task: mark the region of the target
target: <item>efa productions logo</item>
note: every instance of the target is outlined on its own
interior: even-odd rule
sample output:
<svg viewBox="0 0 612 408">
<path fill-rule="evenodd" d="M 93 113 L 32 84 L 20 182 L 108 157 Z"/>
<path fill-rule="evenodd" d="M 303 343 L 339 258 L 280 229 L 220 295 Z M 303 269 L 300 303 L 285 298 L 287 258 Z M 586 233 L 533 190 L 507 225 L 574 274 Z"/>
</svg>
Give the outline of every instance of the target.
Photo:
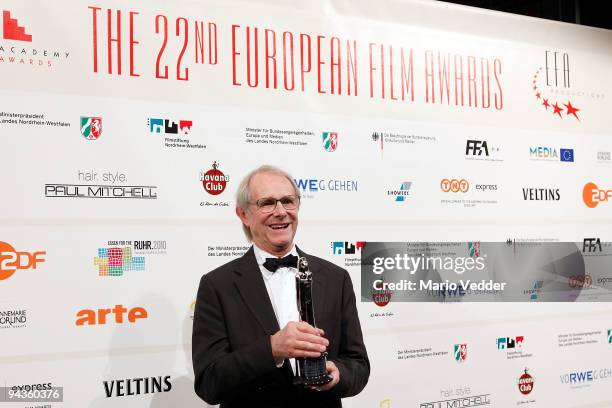
<svg viewBox="0 0 612 408">
<path fill-rule="evenodd" d="M 83 117 L 83 115 L 80 119 L 80 130 L 83 137 L 88 140 L 97 140 L 101 136 L 102 132 L 102 117 Z"/>
<path fill-rule="evenodd" d="M 145 258 L 142 256 L 133 256 L 132 248 L 128 246 L 120 247 L 98 248 L 98 256 L 93 259 L 94 265 L 98 267 L 98 272 L 99 276 L 123 276 L 124 272 L 133 271 L 145 271 Z"/>
<path fill-rule="evenodd" d="M 590 208 L 594 208 L 598 206 L 601 202 L 607 202 L 612 196 L 612 190 L 600 189 L 595 183 L 589 182 L 583 188 L 583 200 L 586 206 Z"/>
<path fill-rule="evenodd" d="M 150 133 L 155 134 L 178 134 L 179 132 L 183 135 L 188 135 L 191 131 L 193 124 L 192 120 L 179 120 L 178 125 L 176 122 L 169 119 L 157 118 L 148 118 L 148 124 Z"/>
<path fill-rule="evenodd" d="M 89 309 L 83 309 L 77 312 L 75 324 L 78 326 L 91 325 L 103 325 L 113 322 L 117 324 L 121 324 L 128 323 L 133 324 L 138 320 L 148 318 L 148 313 L 146 309 L 138 306 L 129 309 L 120 304 L 116 304 L 113 308 Z"/>
<path fill-rule="evenodd" d="M 448 193 L 448 192 L 457 193 L 459 192 L 464 193 L 468 191 L 470 186 L 468 181 L 464 179 L 443 179 L 440 183 L 440 187 L 443 192 Z"/>
<path fill-rule="evenodd" d="M 25 27 L 20 25 L 17 19 L 11 17 L 10 11 L 6 10 L 3 10 L 3 39 L 27 42 L 32 42 L 32 35 L 28 34 Z"/>
<path fill-rule="evenodd" d="M 547 112 L 561 119 L 566 119 L 581 121 L 577 113 L 581 110 L 573 105 L 570 96 L 576 96 L 577 92 L 570 88 L 570 75 L 569 54 L 555 51 L 545 50 L 545 66 L 539 68 L 533 76 L 532 87 L 536 103 Z"/>
<path fill-rule="evenodd" d="M 467 344 L 455 344 L 454 347 L 454 359 L 459 363 L 465 362 L 467 357 Z"/>
<path fill-rule="evenodd" d="M 323 148 L 328 152 L 332 152 L 336 151 L 338 144 L 338 133 L 336 132 L 323 132 L 322 135 Z"/>
<path fill-rule="evenodd" d="M 224 174 L 219 168 L 219 164 L 215 161 L 212 165 L 212 169 L 205 172 L 200 172 L 200 180 L 206 192 L 212 195 L 218 195 L 222 193 L 225 189 L 229 180 L 229 176 Z"/>
<path fill-rule="evenodd" d="M 533 389 L 535 380 L 528 372 L 528 368 L 525 368 L 524 373 L 519 377 L 518 382 L 518 388 L 520 392 L 524 395 L 527 395 L 531 393 Z"/>
<path fill-rule="evenodd" d="M 6 242 L 0 241 L 0 280 L 4 280 L 9 278 L 18 270 L 36 269 L 39 264 L 45 262 L 44 256 L 47 255 L 45 251 L 26 252 L 24 251 L 16 251 L 15 248 Z"/>
</svg>

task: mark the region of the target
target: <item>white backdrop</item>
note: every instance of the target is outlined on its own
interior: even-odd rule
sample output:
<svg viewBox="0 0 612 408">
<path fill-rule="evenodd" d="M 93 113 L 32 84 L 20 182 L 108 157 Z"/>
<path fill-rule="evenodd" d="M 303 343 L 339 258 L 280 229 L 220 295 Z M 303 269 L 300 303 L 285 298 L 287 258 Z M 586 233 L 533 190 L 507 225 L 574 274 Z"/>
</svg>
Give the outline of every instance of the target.
<svg viewBox="0 0 612 408">
<path fill-rule="evenodd" d="M 612 34 L 608 31 L 425 1 L 323 1 L 319 2 L 241 1 L 55 2 L 4 0 L 0 54 L 0 168 L 3 179 L 0 206 L 0 387 L 64 387 L 64 407 L 204 407 L 193 392 L 190 349 L 192 308 L 200 276 L 248 249 L 232 207 L 239 180 L 251 169 L 265 163 L 281 166 L 292 174 L 304 188 L 297 243 L 306 251 L 347 267 L 360 294 L 359 255 L 335 254 L 333 242 L 382 241 L 459 241 L 554 240 L 580 242 L 589 236 L 611 241 L 612 202 L 602 201 L 593 209 L 584 204 L 583 187 L 591 181 L 604 191 L 612 189 L 612 126 L 609 115 L 612 92 Z M 346 407 L 422 407 L 473 406 L 612 407 L 612 308 L 606 303 L 389 304 L 383 307 L 363 301 L 358 306 L 372 368 L 369 385 L 359 396 L 345 400 Z M 127 312 L 77 326 L 80 311 L 116 307 L 146 309 L 146 318 L 129 321 Z M 101 276 L 99 264 L 108 264 L 107 248 L 131 251 L 137 262 L 125 255 L 117 276 Z M 214 165 L 229 179 L 222 194 L 207 193 L 200 178 Z M 467 180 L 470 187 L 466 193 L 442 192 L 442 179 Z M 524 336 L 520 349 L 498 350 L 497 338 Z M 134 391 L 138 377 L 163 382 L 156 392 Z M 522 395 L 517 382 L 526 369 L 534 380 L 532 393 Z M 84 118 L 101 118 L 101 132 L 80 129 Z M 337 135 L 336 151 L 326 151 L 322 140 L 328 131 Z M 526 199 L 538 189 L 554 190 L 556 199 Z M 467 357 L 456 362 L 453 346 L 467 344 Z M 395 201 L 404 183 L 411 183 L 404 201 Z M 40 403 L 15 402 L 5 406 L 44 406 Z M 193 123 L 171 133 L 183 120 Z M 21 251 L 17 264 L 10 258 Z"/>
</svg>

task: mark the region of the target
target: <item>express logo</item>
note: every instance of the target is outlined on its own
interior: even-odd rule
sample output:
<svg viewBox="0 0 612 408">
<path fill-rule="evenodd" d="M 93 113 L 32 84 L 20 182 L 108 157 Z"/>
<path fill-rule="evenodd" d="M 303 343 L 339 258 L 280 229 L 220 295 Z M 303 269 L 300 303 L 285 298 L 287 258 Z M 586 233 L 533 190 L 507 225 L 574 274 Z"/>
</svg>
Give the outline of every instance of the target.
<svg viewBox="0 0 612 408">
<path fill-rule="evenodd" d="M 222 193 L 225 189 L 229 180 L 229 176 L 225 175 L 222 171 L 219 170 L 219 164 L 215 161 L 212 165 L 212 169 L 200 174 L 200 180 L 206 192 L 212 195 L 218 195 Z"/>
<path fill-rule="evenodd" d="M 583 200 L 586 206 L 590 208 L 595 208 L 599 203 L 608 201 L 608 199 L 612 198 L 612 190 L 604 190 L 599 188 L 595 183 L 589 182 L 583 188 Z"/>
<path fill-rule="evenodd" d="M 455 344 L 454 347 L 454 358 L 457 362 L 461 363 L 465 361 L 467 357 L 467 344 Z"/>
<path fill-rule="evenodd" d="M 80 130 L 83 137 L 88 140 L 97 140 L 101 136 L 102 132 L 102 117 L 80 117 Z"/>
<path fill-rule="evenodd" d="M 36 269 L 39 263 L 45 262 L 43 256 L 46 255 L 46 251 L 28 252 L 18 252 L 8 243 L 0 241 L 0 280 L 5 280 L 12 276 L 17 270 Z"/>
<path fill-rule="evenodd" d="M 189 120 L 179 120 L 178 124 L 170 119 L 154 118 L 148 118 L 148 124 L 150 133 L 155 133 L 159 134 L 163 132 L 165 134 L 178 134 L 179 132 L 184 135 L 189 134 L 193 125 L 193 122 Z"/>
<path fill-rule="evenodd" d="M 8 40 L 12 40 L 28 42 L 32 42 L 32 35 L 26 33 L 26 29 L 24 26 L 20 26 L 18 20 L 15 18 L 11 18 L 10 11 L 4 9 L 3 14 L 3 38 Z"/>
<path fill-rule="evenodd" d="M 525 368 L 524 373 L 519 377 L 518 382 L 518 388 L 520 392 L 524 395 L 527 395 L 531 393 L 533 389 L 535 380 L 529 373 L 528 375 L 528 370 L 529 369 Z"/>
<path fill-rule="evenodd" d="M 322 135 L 323 143 L 323 147 L 326 151 L 330 152 L 334 152 L 337 148 L 338 144 L 338 133 L 334 132 L 323 132 Z"/>
<path fill-rule="evenodd" d="M 466 193 L 469 189 L 469 182 L 464 179 L 456 180 L 458 179 L 443 179 L 440 183 L 440 187 L 443 192 L 451 192 L 455 193 L 459 192 Z"/>
</svg>

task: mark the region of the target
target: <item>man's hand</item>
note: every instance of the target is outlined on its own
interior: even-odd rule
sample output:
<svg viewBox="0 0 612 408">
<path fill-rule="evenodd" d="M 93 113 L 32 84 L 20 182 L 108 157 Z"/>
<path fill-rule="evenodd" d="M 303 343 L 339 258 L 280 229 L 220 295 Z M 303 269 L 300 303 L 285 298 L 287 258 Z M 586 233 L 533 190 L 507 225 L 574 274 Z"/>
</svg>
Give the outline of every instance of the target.
<svg viewBox="0 0 612 408">
<path fill-rule="evenodd" d="M 323 337 L 325 331 L 313 327 L 305 322 L 289 322 L 283 329 L 271 336 L 271 344 L 273 357 L 277 361 L 281 361 L 287 358 L 303 357 L 316 358 L 320 356 L 326 349 L 330 342 Z"/>
<path fill-rule="evenodd" d="M 327 391 L 337 385 L 340 379 L 340 373 L 336 365 L 331 361 L 326 361 L 326 370 L 328 374 L 332 376 L 332 381 L 322 386 L 318 387 L 311 387 L 317 391 Z"/>
</svg>

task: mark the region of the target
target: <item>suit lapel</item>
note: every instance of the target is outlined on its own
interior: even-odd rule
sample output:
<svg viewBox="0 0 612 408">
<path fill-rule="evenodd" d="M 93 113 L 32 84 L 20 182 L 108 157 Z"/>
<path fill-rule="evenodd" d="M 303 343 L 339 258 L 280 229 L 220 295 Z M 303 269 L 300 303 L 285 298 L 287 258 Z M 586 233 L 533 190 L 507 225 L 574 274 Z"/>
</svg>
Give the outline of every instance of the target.
<svg viewBox="0 0 612 408">
<path fill-rule="evenodd" d="M 313 306 L 315 319 L 315 323 L 317 323 L 324 313 L 325 307 L 325 278 L 321 270 L 320 264 L 310 256 L 296 247 L 299 255 L 307 258 L 309 269 L 311 271 L 313 280 L 312 293 Z"/>
<path fill-rule="evenodd" d="M 235 284 L 243 300 L 265 332 L 270 335 L 275 333 L 280 329 L 261 273 L 255 257 L 253 247 L 251 247 L 242 258 L 235 271 L 236 275 Z"/>
</svg>

